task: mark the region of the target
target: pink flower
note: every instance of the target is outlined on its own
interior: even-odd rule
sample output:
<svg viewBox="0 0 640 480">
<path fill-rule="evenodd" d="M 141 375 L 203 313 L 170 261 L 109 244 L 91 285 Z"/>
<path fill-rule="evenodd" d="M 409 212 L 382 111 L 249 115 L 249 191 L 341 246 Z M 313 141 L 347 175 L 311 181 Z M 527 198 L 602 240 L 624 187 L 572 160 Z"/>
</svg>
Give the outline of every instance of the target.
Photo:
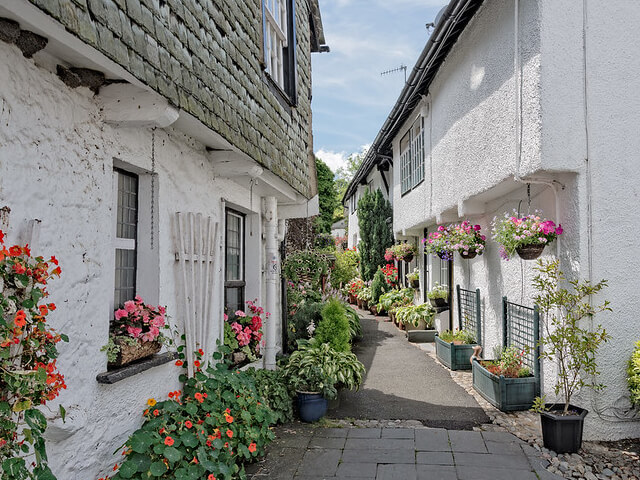
<svg viewBox="0 0 640 480">
<path fill-rule="evenodd" d="M 243 311 L 239 310 L 235 312 L 235 315 L 239 317 L 246 317 L 246 313 Z"/>
<path fill-rule="evenodd" d="M 223 314 L 224 321 L 228 321 L 228 316 L 227 314 Z"/>
<path fill-rule="evenodd" d="M 138 295 L 136 295 L 135 298 L 135 302 L 140 304 L 144 302 L 143 301 L 142 298 Z"/>
<path fill-rule="evenodd" d="M 443 227 L 442 225 L 438 227 L 438 231 L 440 232 L 444 231 L 445 227 L 444 229 L 444 225 Z"/>
<path fill-rule="evenodd" d="M 127 317 L 128 313 L 127 311 L 122 309 L 118 309 L 118 311 L 117 309 L 114 315 L 115 319 L 115 320 L 119 320 L 123 318 L 123 317 Z"/>
<path fill-rule="evenodd" d="M 162 316 L 157 316 L 150 321 L 152 322 L 150 322 L 153 327 L 163 327 L 165 324 L 165 318 Z"/>
<path fill-rule="evenodd" d="M 132 327 L 134 326 L 128 326 L 127 329 L 127 331 L 132 337 L 137 338 L 139 337 L 142 331 L 142 328 Z"/>
<path fill-rule="evenodd" d="M 136 310 L 136 306 L 135 302 L 131 300 L 124 303 L 124 308 L 128 313 L 132 313 Z"/>
<path fill-rule="evenodd" d="M 165 315 L 166 313 L 166 308 L 162 306 L 158 306 L 158 311 L 161 315 Z"/>
<path fill-rule="evenodd" d="M 251 335 L 244 332 L 241 332 L 237 334 L 237 338 L 239 346 L 245 346 L 249 344 L 251 340 Z"/>
<path fill-rule="evenodd" d="M 262 326 L 262 321 L 260 317 L 259 316 L 255 316 L 252 318 L 251 327 L 254 331 L 255 331 L 259 330 Z"/>
<path fill-rule="evenodd" d="M 234 321 L 231 325 L 231 328 L 234 333 L 239 334 L 241 331 L 242 333 L 242 327 L 239 323 L 235 322 Z"/>
<path fill-rule="evenodd" d="M 561 235 L 563 233 L 563 229 L 560 223 L 557 228 L 555 230 L 555 234 L 557 235 Z"/>
<path fill-rule="evenodd" d="M 474 225 L 473 229 L 476 231 L 479 231 L 481 228 L 481 226 L 479 225 Z"/>
</svg>

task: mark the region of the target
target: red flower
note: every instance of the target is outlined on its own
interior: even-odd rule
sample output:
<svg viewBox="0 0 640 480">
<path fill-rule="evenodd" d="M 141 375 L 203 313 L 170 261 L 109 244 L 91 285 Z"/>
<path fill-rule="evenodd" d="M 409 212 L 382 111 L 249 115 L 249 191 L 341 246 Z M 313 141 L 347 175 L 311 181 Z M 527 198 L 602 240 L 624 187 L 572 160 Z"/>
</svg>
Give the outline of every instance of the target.
<svg viewBox="0 0 640 480">
<path fill-rule="evenodd" d="M 4 234 L 2 230 L 0 230 L 0 243 L 3 243 L 4 241 Z"/>
<path fill-rule="evenodd" d="M 204 355 L 204 351 L 202 349 L 198 349 L 198 352 L 200 355 Z"/>
<path fill-rule="evenodd" d="M 181 360 L 177 360 L 175 363 L 175 365 L 180 367 L 181 365 L 182 367 L 183 363 Z M 169 396 L 172 397 L 171 393 Z"/>
<path fill-rule="evenodd" d="M 254 453 L 256 451 L 256 447 L 257 447 L 256 443 L 252 442 L 249 446 L 248 449 L 251 453 Z"/>
<path fill-rule="evenodd" d="M 19 275 L 24 274 L 26 271 L 26 269 L 23 265 L 19 264 L 14 264 L 13 266 L 13 270 Z"/>
<path fill-rule="evenodd" d="M 226 432 L 226 434 L 229 438 L 233 438 L 233 431 L 228 429 Z"/>
<path fill-rule="evenodd" d="M 9 255 L 13 257 L 20 256 L 22 253 L 22 248 L 16 245 L 9 248 Z"/>
<path fill-rule="evenodd" d="M 193 425 L 191 421 L 188 420 L 184 422 L 185 426 L 189 429 L 192 428 Z"/>
<path fill-rule="evenodd" d="M 194 366 L 199 368 L 201 365 L 201 364 L 199 360 L 195 360 L 194 362 Z"/>
<path fill-rule="evenodd" d="M 164 444 L 168 446 L 172 446 L 174 444 L 174 440 L 169 436 L 167 436 L 164 441 Z"/>
<path fill-rule="evenodd" d="M 159 411 L 158 409 L 154 409 L 154 411 L 152 412 L 154 416 L 158 416 L 159 415 Z"/>
<path fill-rule="evenodd" d="M 49 261 L 53 263 L 57 266 L 59 263 L 55 256 L 51 256 L 51 257 Z"/>
<path fill-rule="evenodd" d="M 209 474 L 209 477 L 208 475 L 207 480 L 216 480 L 216 476 L 215 478 L 214 474 Z"/>
</svg>

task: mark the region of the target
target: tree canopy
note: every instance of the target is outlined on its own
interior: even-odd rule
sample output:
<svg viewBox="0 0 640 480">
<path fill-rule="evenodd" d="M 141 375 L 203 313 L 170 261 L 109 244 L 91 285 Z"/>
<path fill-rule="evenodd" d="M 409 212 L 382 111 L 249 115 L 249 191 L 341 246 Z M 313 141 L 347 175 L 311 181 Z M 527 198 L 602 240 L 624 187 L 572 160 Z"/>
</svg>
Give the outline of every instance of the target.
<svg viewBox="0 0 640 480">
<path fill-rule="evenodd" d="M 316 164 L 318 185 L 319 205 L 320 214 L 315 221 L 316 233 L 331 233 L 331 225 L 334 223 L 334 212 L 339 208 L 340 204 L 337 194 L 334 177 L 334 174 L 328 166 L 320 159 L 316 157 Z"/>
</svg>

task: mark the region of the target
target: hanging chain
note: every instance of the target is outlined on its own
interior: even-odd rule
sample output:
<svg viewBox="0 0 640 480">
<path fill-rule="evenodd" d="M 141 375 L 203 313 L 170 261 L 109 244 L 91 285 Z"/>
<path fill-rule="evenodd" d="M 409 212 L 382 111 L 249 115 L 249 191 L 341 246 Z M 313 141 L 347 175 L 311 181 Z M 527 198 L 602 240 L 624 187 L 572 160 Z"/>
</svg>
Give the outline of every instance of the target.
<svg viewBox="0 0 640 480">
<path fill-rule="evenodd" d="M 154 247 L 154 221 L 155 199 L 155 126 L 152 130 L 152 143 L 151 160 L 152 164 L 151 177 L 151 231 L 150 239 L 151 245 L 151 251 Z"/>
<path fill-rule="evenodd" d="M 528 207 L 527 214 L 530 215 L 531 213 L 530 209 L 531 205 L 531 184 L 529 183 L 527 183 L 527 197 Z"/>
</svg>

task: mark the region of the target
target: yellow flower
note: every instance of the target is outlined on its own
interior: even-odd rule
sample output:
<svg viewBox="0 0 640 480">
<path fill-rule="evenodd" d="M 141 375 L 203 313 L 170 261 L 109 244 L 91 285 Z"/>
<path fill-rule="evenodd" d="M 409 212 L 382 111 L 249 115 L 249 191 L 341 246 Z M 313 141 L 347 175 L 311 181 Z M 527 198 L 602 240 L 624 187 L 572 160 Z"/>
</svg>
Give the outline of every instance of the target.
<svg viewBox="0 0 640 480">
<path fill-rule="evenodd" d="M 154 398 L 151 398 L 147 400 L 147 405 L 149 405 L 151 407 L 155 406 L 157 402 L 156 401 Z"/>
</svg>

